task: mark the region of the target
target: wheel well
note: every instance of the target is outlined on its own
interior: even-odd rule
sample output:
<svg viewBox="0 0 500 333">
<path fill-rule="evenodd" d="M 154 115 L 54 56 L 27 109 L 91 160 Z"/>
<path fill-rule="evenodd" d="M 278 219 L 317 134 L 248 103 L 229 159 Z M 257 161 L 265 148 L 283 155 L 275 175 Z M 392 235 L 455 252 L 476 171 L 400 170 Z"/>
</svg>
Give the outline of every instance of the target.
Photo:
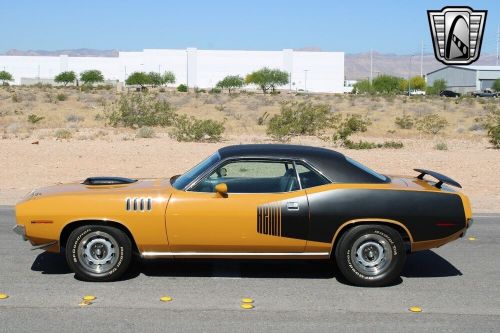
<svg viewBox="0 0 500 333">
<path fill-rule="evenodd" d="M 345 225 L 340 231 L 337 235 L 332 246 L 331 254 L 333 254 L 338 243 L 342 236 L 349 230 L 356 226 L 369 224 L 380 225 L 384 225 L 392 228 L 398 232 L 402 238 L 407 252 L 411 252 L 411 240 L 410 236 L 406 230 L 401 226 L 395 223 L 380 221 L 367 221 L 357 222 Z"/>
<path fill-rule="evenodd" d="M 100 225 L 114 227 L 124 232 L 129 238 L 131 240 L 133 252 L 139 253 L 137 245 L 129 229 L 122 224 L 117 222 L 112 221 L 92 220 L 84 220 L 82 221 L 75 221 L 70 223 L 65 226 L 61 232 L 60 237 L 60 242 L 59 242 L 61 249 L 65 247 L 68 238 L 72 231 L 81 226 L 90 225 Z"/>
</svg>

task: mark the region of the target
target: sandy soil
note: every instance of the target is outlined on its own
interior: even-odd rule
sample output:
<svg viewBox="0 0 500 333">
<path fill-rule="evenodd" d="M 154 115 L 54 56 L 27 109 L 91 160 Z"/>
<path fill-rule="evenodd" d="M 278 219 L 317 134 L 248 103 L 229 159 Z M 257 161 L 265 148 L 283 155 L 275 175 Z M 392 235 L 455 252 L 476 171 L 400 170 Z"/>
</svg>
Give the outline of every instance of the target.
<svg viewBox="0 0 500 333">
<path fill-rule="evenodd" d="M 179 143 L 160 133 L 158 138 L 146 139 L 123 140 L 123 136 L 111 135 L 104 139 L 59 141 L 52 138 L 39 140 L 39 144 L 32 144 L 36 139 L 8 139 L 0 140 L 0 151 L 2 156 L 0 162 L 0 204 L 13 204 L 33 188 L 63 182 L 82 180 L 88 176 L 111 175 L 147 178 L 152 177 L 166 177 L 183 172 L 220 147 L 231 144 L 250 143 L 266 143 L 268 139 L 260 136 L 230 137 L 223 142 L 215 144 L 207 143 Z M 378 171 L 387 174 L 401 174 L 414 175 L 412 169 L 418 167 L 439 171 L 459 181 L 463 186 L 463 190 L 470 196 L 475 212 L 500 212 L 500 151 L 487 148 L 486 142 L 452 140 L 448 141 L 448 151 L 440 151 L 433 149 L 435 142 L 431 140 L 406 139 L 404 148 L 399 150 L 383 149 L 358 151 L 338 149 L 342 152 Z M 312 138 L 302 138 L 294 141 L 296 143 L 330 147 L 328 143 Z"/>
</svg>

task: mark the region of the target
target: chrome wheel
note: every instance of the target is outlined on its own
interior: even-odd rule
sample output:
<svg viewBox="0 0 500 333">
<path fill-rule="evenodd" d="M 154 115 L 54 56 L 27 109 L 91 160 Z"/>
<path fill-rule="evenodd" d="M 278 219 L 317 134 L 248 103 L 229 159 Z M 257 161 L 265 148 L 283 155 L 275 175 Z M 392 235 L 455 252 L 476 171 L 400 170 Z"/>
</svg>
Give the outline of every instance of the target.
<svg viewBox="0 0 500 333">
<path fill-rule="evenodd" d="M 118 260 L 118 243 L 114 237 L 107 233 L 102 231 L 94 231 L 85 235 L 79 243 L 77 250 L 77 256 L 84 269 L 90 272 L 99 274 L 106 273 L 112 269 Z"/>
<path fill-rule="evenodd" d="M 381 274 L 389 268 L 393 256 L 391 246 L 388 242 L 387 239 L 377 234 L 365 234 L 357 239 L 353 244 L 350 251 L 351 261 L 355 269 L 362 274 L 369 276 L 376 276 Z"/>
</svg>

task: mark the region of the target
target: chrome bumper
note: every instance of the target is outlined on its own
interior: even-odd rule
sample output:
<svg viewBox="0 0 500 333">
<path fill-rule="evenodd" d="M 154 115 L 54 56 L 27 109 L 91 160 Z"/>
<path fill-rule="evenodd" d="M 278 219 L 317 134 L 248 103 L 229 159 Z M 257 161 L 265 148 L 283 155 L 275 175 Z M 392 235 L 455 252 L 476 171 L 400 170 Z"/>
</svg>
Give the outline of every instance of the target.
<svg viewBox="0 0 500 333">
<path fill-rule="evenodd" d="M 14 230 L 12 231 L 21 236 L 24 241 L 26 241 L 29 239 L 26 236 L 25 227 L 22 225 L 17 225 L 12 229 Z"/>
</svg>

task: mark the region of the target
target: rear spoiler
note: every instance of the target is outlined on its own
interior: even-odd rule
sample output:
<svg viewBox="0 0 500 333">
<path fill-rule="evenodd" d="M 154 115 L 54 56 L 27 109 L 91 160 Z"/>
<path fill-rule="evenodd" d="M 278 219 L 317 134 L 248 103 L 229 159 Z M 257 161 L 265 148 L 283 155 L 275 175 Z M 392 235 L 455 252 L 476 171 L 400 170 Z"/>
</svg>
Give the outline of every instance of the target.
<svg viewBox="0 0 500 333">
<path fill-rule="evenodd" d="M 443 183 L 460 188 L 462 188 L 462 187 L 459 183 L 452 179 L 442 174 L 433 171 L 422 169 L 414 169 L 414 171 L 416 171 L 420 173 L 420 175 L 416 178 L 421 179 L 423 179 L 425 175 L 429 175 L 437 179 L 438 181 L 434 186 L 440 189 Z"/>
</svg>

